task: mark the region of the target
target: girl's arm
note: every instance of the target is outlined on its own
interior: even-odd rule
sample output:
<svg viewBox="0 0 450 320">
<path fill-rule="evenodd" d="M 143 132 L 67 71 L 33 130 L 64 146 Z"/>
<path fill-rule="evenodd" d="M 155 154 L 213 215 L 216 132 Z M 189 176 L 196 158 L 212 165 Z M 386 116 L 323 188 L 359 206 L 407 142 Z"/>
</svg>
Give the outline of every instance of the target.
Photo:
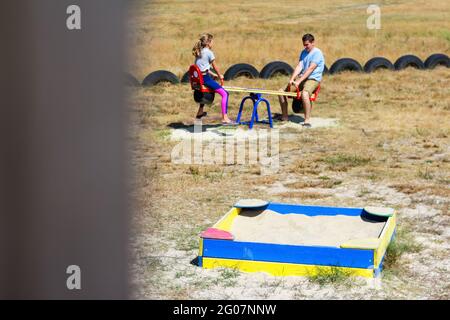
<svg viewBox="0 0 450 320">
<path fill-rule="evenodd" d="M 211 72 L 211 74 L 213 74 L 213 75 L 218 77 L 219 79 L 223 80 L 224 78 L 223 76 L 218 69 L 217 64 L 216 66 L 215 61 L 214 59 L 211 63 L 211 64 L 213 68 L 217 74 L 216 76 L 214 73 Z"/>
</svg>

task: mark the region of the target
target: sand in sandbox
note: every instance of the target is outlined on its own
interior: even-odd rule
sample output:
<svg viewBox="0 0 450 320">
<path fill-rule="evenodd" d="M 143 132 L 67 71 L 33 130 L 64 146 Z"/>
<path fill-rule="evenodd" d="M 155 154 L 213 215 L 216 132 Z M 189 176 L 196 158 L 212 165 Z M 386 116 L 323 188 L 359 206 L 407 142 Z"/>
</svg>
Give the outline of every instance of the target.
<svg viewBox="0 0 450 320">
<path fill-rule="evenodd" d="M 338 247 L 343 243 L 349 240 L 364 238 L 378 238 L 386 222 L 380 222 L 364 219 L 359 216 L 347 216 L 343 215 L 329 216 L 309 216 L 301 214 L 280 214 L 271 210 L 242 210 L 240 214 L 234 219 L 231 229 L 236 241 L 285 244 L 296 245 L 314 245 Z"/>
</svg>

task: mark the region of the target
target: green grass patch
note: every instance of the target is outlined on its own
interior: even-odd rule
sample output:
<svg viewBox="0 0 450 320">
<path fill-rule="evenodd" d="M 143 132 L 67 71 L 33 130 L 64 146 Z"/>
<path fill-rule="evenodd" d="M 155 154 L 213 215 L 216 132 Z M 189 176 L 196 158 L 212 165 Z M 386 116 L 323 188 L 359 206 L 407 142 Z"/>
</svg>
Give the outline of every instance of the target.
<svg viewBox="0 0 450 320">
<path fill-rule="evenodd" d="M 221 278 L 226 279 L 233 279 L 239 277 L 240 273 L 239 274 L 239 270 L 231 268 L 226 268 L 221 271 Z"/>
<path fill-rule="evenodd" d="M 214 280 L 215 284 L 220 284 L 226 287 L 232 287 L 236 285 L 237 283 L 237 279 L 240 275 L 240 271 L 238 269 L 232 268 L 222 268 L 220 271 L 220 276 Z"/>
<path fill-rule="evenodd" d="M 206 179 L 208 179 L 208 181 L 212 183 L 215 182 L 220 181 L 223 179 L 224 175 L 224 171 L 222 170 L 218 172 L 214 171 L 210 172 L 205 172 L 204 176 L 205 176 Z"/>
<path fill-rule="evenodd" d="M 331 267 L 326 269 L 322 268 L 318 268 L 316 273 L 308 276 L 308 280 L 313 283 L 319 284 L 321 286 L 328 285 L 326 284 L 348 285 L 350 284 L 349 278 L 351 275 L 350 271 L 343 270 L 337 267 Z"/>
<path fill-rule="evenodd" d="M 450 31 L 446 30 L 442 30 L 441 33 L 442 38 L 448 42 L 450 43 Z"/>
<path fill-rule="evenodd" d="M 198 167 L 196 166 L 189 166 L 188 171 L 192 176 L 197 177 L 200 175 L 200 171 Z"/>
<path fill-rule="evenodd" d="M 160 129 L 155 131 L 156 138 L 160 140 L 165 140 L 171 135 L 171 131 L 168 129 Z"/>
<path fill-rule="evenodd" d="M 198 237 L 189 236 L 185 236 L 176 240 L 176 249 L 184 251 L 188 251 L 197 250 L 199 246 L 199 244 Z"/>
<path fill-rule="evenodd" d="M 170 236 L 170 239 L 175 241 L 175 249 L 183 251 L 188 251 L 198 250 L 199 246 L 199 234 L 208 227 L 205 225 L 201 226 L 198 226 L 193 228 L 187 229 L 183 229 L 177 232 Z"/>
<path fill-rule="evenodd" d="M 383 264 L 383 268 L 389 270 L 389 272 L 394 272 L 399 270 L 401 266 L 399 262 L 402 255 L 406 253 L 415 253 L 421 251 L 423 248 L 423 246 L 415 241 L 413 235 L 409 231 L 402 228 L 398 228 L 395 238 L 392 240 L 387 249 Z"/>
<path fill-rule="evenodd" d="M 177 271 L 175 275 L 176 280 L 177 279 L 182 278 L 189 278 L 195 276 L 195 273 L 193 272 L 191 272 L 187 270 L 182 270 L 184 271 Z"/>
<path fill-rule="evenodd" d="M 450 178 L 438 178 L 437 181 L 440 184 L 446 185 L 450 185 Z"/>
<path fill-rule="evenodd" d="M 343 181 L 339 180 L 327 180 L 323 182 L 320 186 L 324 188 L 332 188 L 341 184 L 342 184 Z"/>
<path fill-rule="evenodd" d="M 352 167 L 365 166 L 373 160 L 371 158 L 363 157 L 358 155 L 340 154 L 335 155 L 326 157 L 321 160 L 322 161 L 329 165 L 332 170 L 341 171 L 345 171 Z"/>
<path fill-rule="evenodd" d="M 426 166 L 424 170 L 420 169 L 418 171 L 417 176 L 422 179 L 429 180 L 431 180 L 435 177 L 432 174 L 428 169 Z"/>
</svg>

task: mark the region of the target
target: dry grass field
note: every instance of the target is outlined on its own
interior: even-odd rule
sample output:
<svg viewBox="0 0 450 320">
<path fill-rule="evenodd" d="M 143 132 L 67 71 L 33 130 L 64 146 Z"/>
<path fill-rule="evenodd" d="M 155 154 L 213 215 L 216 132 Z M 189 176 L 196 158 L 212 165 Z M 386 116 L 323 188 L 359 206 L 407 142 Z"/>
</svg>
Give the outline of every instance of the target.
<svg viewBox="0 0 450 320">
<path fill-rule="evenodd" d="M 256 164 L 208 165 L 178 164 L 171 162 L 171 152 L 177 142 L 169 139 L 173 128 L 192 125 L 196 107 L 189 85 L 162 85 L 150 88 L 130 88 L 130 103 L 132 162 L 135 170 L 134 193 L 132 284 L 133 296 L 138 299 L 450 299 L 450 71 L 442 66 L 432 70 L 379 71 L 371 74 L 347 73 L 325 76 L 319 98 L 313 109 L 313 119 L 336 119 L 338 126 L 307 129 L 296 126 L 280 127 L 279 172 L 265 175 Z M 248 62 L 260 70 L 269 61 L 282 60 L 294 65 L 299 52 L 301 35 L 309 31 L 317 37 L 317 45 L 324 52 L 328 67 L 337 58 L 352 57 L 362 63 L 375 56 L 383 56 L 393 61 L 401 55 L 412 53 L 423 59 L 436 52 L 450 53 L 450 5 L 440 1 L 380 1 L 382 30 L 366 30 L 367 3 L 360 1 L 317 1 L 313 9 L 305 8 L 307 1 L 278 2 L 248 1 L 211 2 L 201 13 L 196 10 L 205 4 L 195 1 L 136 1 L 130 16 L 130 43 L 133 49 L 130 71 L 140 80 L 147 74 L 158 69 L 170 70 L 180 76 L 192 62 L 191 49 L 198 34 L 211 31 L 216 37 L 215 54 L 223 72 L 233 63 Z M 199 232 L 215 223 L 239 198 L 259 198 L 273 201 L 321 205 L 362 207 L 370 204 L 397 208 L 399 217 L 397 239 L 390 248 L 382 278 L 371 281 L 337 275 L 311 278 L 297 277 L 273 277 L 262 273 L 248 274 L 226 269 L 204 270 L 190 263 L 197 256 Z M 279 77 L 269 80 L 238 78 L 227 85 L 279 89 L 288 79 Z M 213 125 L 220 120 L 220 104 L 217 100 L 208 110 L 208 116 L 204 122 Z M 232 93 L 229 101 L 230 117 L 235 119 L 242 94 Z M 274 113 L 280 112 L 277 99 L 269 97 Z"/>
<path fill-rule="evenodd" d="M 424 60 L 431 54 L 437 52 L 448 52 L 450 45 L 450 6 L 447 2 L 435 0 L 429 1 L 377 1 L 381 10 L 381 30 L 370 30 L 366 28 L 366 21 L 369 16 L 366 11 L 370 2 L 342 0 L 333 1 L 315 0 L 313 8 L 307 8 L 309 1 L 299 1 L 210 1 L 207 6 L 203 1 L 185 1 L 137 1 L 128 19 L 130 26 L 130 44 L 134 50 L 129 71 L 140 80 L 153 71 L 161 69 L 170 71 L 181 77 L 193 60 L 191 50 L 199 34 L 207 32 L 215 35 L 215 51 L 218 65 L 224 70 L 235 63 L 250 63 L 260 70 L 267 63 L 276 60 L 286 61 L 292 65 L 296 63 L 301 43 L 301 36 L 308 32 L 316 36 L 316 45 L 323 51 L 328 67 L 339 58 L 351 57 L 363 64 L 372 57 L 383 56 L 393 62 L 402 55 L 415 54 Z"/>
</svg>

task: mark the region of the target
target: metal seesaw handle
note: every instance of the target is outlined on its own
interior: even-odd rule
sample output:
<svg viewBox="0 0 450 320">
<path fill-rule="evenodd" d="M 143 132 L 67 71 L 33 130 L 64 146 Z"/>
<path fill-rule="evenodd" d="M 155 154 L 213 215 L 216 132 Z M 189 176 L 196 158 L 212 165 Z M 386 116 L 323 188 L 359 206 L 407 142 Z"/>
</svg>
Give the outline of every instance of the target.
<svg viewBox="0 0 450 320">
<path fill-rule="evenodd" d="M 295 86 L 297 95 L 296 99 L 300 99 L 301 98 L 300 93 L 299 87 L 297 86 Z M 289 92 L 290 92 L 291 86 L 291 84 L 288 84 L 286 88 L 286 91 Z"/>
</svg>

